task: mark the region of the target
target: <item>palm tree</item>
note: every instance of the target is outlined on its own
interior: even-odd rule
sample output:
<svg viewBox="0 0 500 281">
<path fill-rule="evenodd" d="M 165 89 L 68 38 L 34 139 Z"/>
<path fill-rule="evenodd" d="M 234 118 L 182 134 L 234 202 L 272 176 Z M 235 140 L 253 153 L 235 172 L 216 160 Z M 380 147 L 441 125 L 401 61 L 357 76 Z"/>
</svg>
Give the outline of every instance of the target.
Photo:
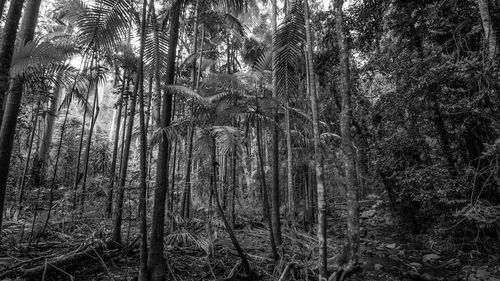
<svg viewBox="0 0 500 281">
<path fill-rule="evenodd" d="M 248 276 L 252 276 L 253 273 L 249 264 L 248 259 L 245 252 L 241 247 L 232 229 L 231 228 L 222 208 L 219 197 L 217 187 L 217 164 L 216 160 L 217 144 L 217 138 L 224 138 L 224 134 L 228 134 L 228 128 L 223 128 L 223 135 L 221 136 L 219 132 L 218 132 L 220 128 L 214 127 L 212 134 L 216 134 L 212 138 L 213 142 L 212 147 L 212 156 L 211 158 L 213 183 L 211 186 L 211 192 L 213 193 L 216 203 L 218 213 L 223 222 L 225 229 L 229 236 L 231 241 L 237 252 L 240 258 L 243 269 L 243 275 L 248 278 Z"/>
<path fill-rule="evenodd" d="M 142 9 L 141 34 L 138 73 L 137 78 L 139 86 L 139 94 L 138 92 L 139 104 L 140 142 L 140 185 L 139 206 L 140 228 L 141 239 L 140 250 L 140 264 L 139 279 L 142 281 L 149 281 L 148 264 L 147 260 L 148 256 L 147 235 L 147 211 L 146 200 L 147 185 L 146 181 L 147 175 L 147 134 L 145 125 L 144 102 L 144 89 L 143 85 L 144 79 L 144 61 L 143 63 L 144 56 L 146 33 L 147 9 L 147 0 L 144 0 Z M 153 9 L 153 5 L 150 5 L 150 10 Z"/>
<path fill-rule="evenodd" d="M 287 171 L 288 193 L 288 209 L 292 227 L 293 228 L 295 220 L 295 203 L 292 171 L 293 173 L 292 161 L 293 157 L 290 121 L 290 104 L 289 102 L 291 97 L 300 95 L 299 91 L 300 87 L 299 84 L 300 79 L 297 74 L 300 67 L 299 62 L 302 58 L 302 45 L 305 40 L 305 34 L 303 14 L 303 8 L 298 1 L 293 1 L 289 4 L 287 0 L 285 19 L 275 34 L 273 47 L 275 55 L 273 60 L 276 74 L 276 87 L 278 95 L 285 100 L 285 129 L 287 149 Z"/>
<path fill-rule="evenodd" d="M 272 180 L 272 221 L 273 225 L 274 239 L 279 247 L 282 243 L 281 231 L 280 212 L 280 199 L 279 176 L 279 130 L 278 126 L 274 126 L 272 133 Z M 277 13 L 276 0 L 271 0 L 272 9 L 271 13 L 272 17 L 272 33 L 274 34 L 277 29 Z M 272 75 L 272 95 L 275 99 L 277 97 L 276 82 L 276 70 L 273 66 Z M 274 118 L 276 123 L 278 123 L 277 107 L 274 111 Z M 273 59 L 276 52 L 272 51 Z"/>
<path fill-rule="evenodd" d="M 150 249 L 148 259 L 148 270 L 150 275 L 151 281 L 164 280 L 166 275 L 164 268 L 163 246 L 165 207 L 166 197 L 168 190 L 168 165 L 169 141 L 165 138 L 159 145 L 157 164 L 157 168 L 156 185 L 154 191 L 152 222 Z M 166 79 L 166 84 L 173 84 L 175 75 L 175 68 L 179 31 L 180 16 L 181 8 L 183 4 L 184 0 L 176 0 L 171 9 L 169 44 L 167 60 Z M 171 124 L 172 93 L 166 91 L 165 95 L 162 99 L 161 116 L 161 127 L 166 128 Z"/>
<path fill-rule="evenodd" d="M 319 279 L 320 281 L 327 277 L 327 263 L 326 218 L 326 201 L 325 190 L 323 180 L 323 160 L 321 148 L 318 111 L 317 96 L 316 81 L 313 62 L 312 39 L 310 23 L 308 0 L 304 0 L 304 17 L 305 23 L 306 45 L 308 78 L 309 84 L 308 86 L 311 105 L 313 124 L 314 157 L 316 177 L 316 184 L 318 208 L 318 237 L 319 247 L 320 269 Z"/>
<path fill-rule="evenodd" d="M 185 218 L 189 218 L 190 214 L 191 196 L 191 175 L 192 169 L 193 147 L 194 128 L 191 126 L 189 126 L 186 138 L 186 150 L 187 158 L 186 162 L 185 183 L 181 205 L 181 216 Z M 200 58 L 200 66 L 198 70 L 197 65 L 197 60 L 196 58 L 198 50 L 198 31 L 199 15 L 198 17 L 199 9 L 199 0 L 196 0 L 194 17 L 195 16 L 193 40 L 193 53 L 194 57 L 192 67 L 192 86 L 194 90 L 199 90 L 199 83 L 201 76 L 201 67 L 204 42 L 204 35 L 205 31 L 204 27 L 201 35 Z M 193 113 L 193 106 L 190 107 L 191 113 Z"/>
<path fill-rule="evenodd" d="M 347 237 L 348 241 L 347 252 L 347 264 L 344 269 L 344 272 L 349 272 L 355 269 L 359 264 L 360 251 L 359 230 L 359 213 L 358 188 L 355 159 L 356 156 L 352 145 L 351 130 L 351 117 L 352 113 L 351 104 L 351 88 L 350 77 L 349 50 L 347 41 L 344 34 L 344 24 L 342 7 L 343 5 L 343 0 L 334 1 L 336 20 L 336 31 L 338 40 L 341 74 L 339 87 L 342 99 L 342 107 L 340 116 L 341 130 L 341 146 L 346 159 L 345 168 L 347 183 L 347 206 L 348 210 L 347 223 Z"/>
</svg>

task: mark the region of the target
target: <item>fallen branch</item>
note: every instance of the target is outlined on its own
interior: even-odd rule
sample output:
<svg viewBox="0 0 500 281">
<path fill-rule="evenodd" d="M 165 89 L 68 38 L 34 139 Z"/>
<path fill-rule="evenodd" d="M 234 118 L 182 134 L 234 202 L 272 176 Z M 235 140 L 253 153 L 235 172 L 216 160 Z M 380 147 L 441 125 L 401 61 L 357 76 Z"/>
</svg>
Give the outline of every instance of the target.
<svg viewBox="0 0 500 281">
<path fill-rule="evenodd" d="M 280 276 L 278 280 L 279 281 L 284 281 L 287 274 L 293 264 L 294 263 L 288 263 L 283 271 Z"/>
<path fill-rule="evenodd" d="M 21 274 L 22 277 L 30 277 L 39 276 L 46 271 L 50 271 L 52 269 L 50 268 L 59 270 L 62 268 L 75 263 L 80 262 L 89 258 L 98 251 L 103 251 L 104 247 L 102 243 L 93 246 L 89 246 L 88 248 L 83 251 L 58 258 L 51 261 L 47 261 L 46 264 L 23 270 Z"/>
</svg>

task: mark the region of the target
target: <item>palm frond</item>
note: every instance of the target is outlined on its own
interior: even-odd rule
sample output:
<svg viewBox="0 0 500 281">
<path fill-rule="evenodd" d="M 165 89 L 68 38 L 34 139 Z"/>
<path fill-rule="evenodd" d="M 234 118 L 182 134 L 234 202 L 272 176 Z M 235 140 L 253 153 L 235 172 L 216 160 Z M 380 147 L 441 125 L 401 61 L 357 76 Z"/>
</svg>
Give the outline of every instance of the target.
<svg viewBox="0 0 500 281">
<path fill-rule="evenodd" d="M 272 52 L 273 51 L 269 50 L 261 54 L 261 55 L 257 60 L 254 66 L 254 69 L 260 72 L 263 72 L 272 70 L 272 62 L 273 64 L 272 57 Z"/>
<path fill-rule="evenodd" d="M 210 134 L 214 137 L 217 144 L 217 147 L 221 155 L 226 155 L 230 151 L 234 150 L 240 142 L 241 136 L 242 136 L 241 132 L 238 128 L 230 126 L 212 126 L 210 129 Z"/>
<path fill-rule="evenodd" d="M 30 68 L 37 68 L 45 66 L 62 61 L 64 58 L 63 54 L 55 48 L 53 44 L 46 42 L 41 42 L 37 40 L 33 40 L 24 44 L 18 44 L 14 52 L 12 61 L 12 65 L 10 71 L 12 77 L 20 76 Z"/>
<path fill-rule="evenodd" d="M 169 39 L 167 34 L 163 32 L 158 32 L 158 50 L 159 56 L 156 55 L 156 43 L 154 31 L 150 30 L 146 36 L 144 48 L 144 61 L 145 67 L 144 71 L 147 73 L 152 73 L 156 65 L 158 65 L 160 72 L 160 76 L 162 77 L 166 75 L 167 63 L 166 59 L 168 52 L 168 45 Z"/>
<path fill-rule="evenodd" d="M 153 147 L 158 144 L 162 142 L 166 139 L 172 141 L 176 139 L 180 139 L 186 132 L 186 130 L 189 126 L 193 124 L 193 118 L 189 117 L 190 118 L 178 118 L 173 121 L 169 126 L 165 127 L 159 128 L 154 132 L 152 137 L 149 143 L 151 147 Z"/>
<path fill-rule="evenodd" d="M 245 37 L 247 36 L 246 32 L 245 27 L 240 21 L 238 18 L 231 14 L 227 13 L 225 13 L 224 16 L 226 23 L 233 28 L 236 32 L 243 37 Z"/>
<path fill-rule="evenodd" d="M 78 35 L 79 41 L 86 48 L 94 47 L 96 49 L 111 49 L 117 46 L 127 34 L 135 19 L 134 10 L 129 0 L 97 0 L 97 3 L 90 4 L 82 12 L 76 23 L 79 31 Z"/>
<path fill-rule="evenodd" d="M 198 103 L 199 104 L 205 105 L 210 101 L 200 95 L 194 90 L 191 88 L 185 86 L 179 85 L 166 85 L 165 88 L 168 92 L 181 96 L 185 98 L 191 99 Z"/>
<path fill-rule="evenodd" d="M 223 89 L 223 90 L 227 89 L 231 89 L 236 90 L 241 88 L 240 82 L 236 76 L 232 74 L 227 74 L 223 73 L 225 74 L 213 74 L 208 77 L 204 81 L 201 85 L 202 88 L 208 89 L 212 89 L 216 91 Z"/>
<path fill-rule="evenodd" d="M 76 69 L 72 66 L 68 64 L 60 63 L 53 63 L 46 66 L 40 67 L 32 67 L 27 69 L 23 74 L 25 81 L 30 84 L 35 83 L 46 83 L 53 84 L 54 87 L 60 87 L 67 88 L 71 87 L 73 81 L 75 77 Z"/>
<path fill-rule="evenodd" d="M 273 37 L 274 41 L 273 51 L 275 55 L 274 58 L 273 66 L 276 73 L 276 85 L 277 95 L 285 97 L 290 96 L 292 92 L 296 92 L 299 88 L 299 79 L 297 79 L 296 74 L 299 67 L 298 63 L 299 59 L 302 55 L 302 47 L 305 37 L 305 26 L 304 22 L 303 9 L 300 1 L 296 0 L 297 1 L 292 1 L 290 11 L 287 15 L 284 21 L 279 27 Z"/>
<path fill-rule="evenodd" d="M 249 9 L 257 7 L 256 2 L 257 1 L 249 0 L 224 0 L 220 1 L 215 1 L 216 5 L 214 5 L 218 8 L 227 12 L 230 12 L 236 15 L 242 14 L 243 13 L 248 12 Z"/>
<path fill-rule="evenodd" d="M 86 113 L 87 117 L 91 117 L 92 105 L 87 101 L 86 97 L 86 93 L 84 93 L 88 90 L 84 89 L 82 92 L 82 89 L 75 88 L 72 92 L 68 92 L 66 95 L 63 99 L 60 106 L 59 107 L 59 112 L 62 108 L 70 106 L 70 104 L 72 100 L 76 100 L 78 105 L 79 105 L 83 108 Z"/>
</svg>

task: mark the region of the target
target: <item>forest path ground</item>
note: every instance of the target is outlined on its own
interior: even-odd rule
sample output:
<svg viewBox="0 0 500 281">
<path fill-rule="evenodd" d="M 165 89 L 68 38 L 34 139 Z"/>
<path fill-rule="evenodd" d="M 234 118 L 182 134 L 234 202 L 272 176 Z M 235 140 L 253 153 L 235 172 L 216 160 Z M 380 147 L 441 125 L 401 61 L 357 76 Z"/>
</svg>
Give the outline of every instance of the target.
<svg viewBox="0 0 500 281">
<path fill-rule="evenodd" d="M 345 280 L 368 281 L 415 280 L 440 281 L 453 280 L 480 281 L 500 281 L 500 265 L 497 254 L 489 254 L 475 250 L 458 250 L 459 245 L 449 245 L 430 234 L 413 235 L 406 232 L 403 225 L 379 199 L 361 201 L 361 235 L 363 270 Z M 0 256 L 0 280 L 13 280 L 27 270 L 48 265 L 45 280 L 68 280 L 69 273 L 77 280 L 133 280 L 137 273 L 139 256 L 136 223 L 133 219 L 127 221 L 132 226 L 123 225 L 129 245 L 125 250 L 119 251 L 102 247 L 106 236 L 106 229 L 110 229 L 111 220 L 99 220 L 50 225 L 40 244 L 38 249 L 27 248 L 22 244 L 14 244 L 14 238 L 18 237 L 22 228 L 20 223 L 9 225 L 4 229 L 5 239 L 3 252 Z M 240 280 L 235 273 L 239 264 L 237 255 L 221 223 L 215 220 L 213 224 L 214 233 L 212 257 L 207 257 L 209 241 L 206 237 L 206 224 L 203 214 L 198 214 L 197 218 L 179 224 L 175 231 L 166 237 L 167 271 L 172 280 L 180 281 L 203 280 Z M 235 232 L 242 246 L 246 250 L 252 266 L 260 276 L 260 280 L 278 280 L 285 270 L 284 280 L 317 280 L 317 240 L 314 234 L 301 231 L 293 232 L 287 227 L 283 228 L 284 247 L 281 252 L 283 259 L 276 264 L 273 263 L 269 244 L 269 234 L 259 216 L 249 219 L 241 216 Z M 345 239 L 345 205 L 338 204 L 328 218 L 328 236 L 329 258 L 339 252 Z M 60 265 L 60 270 L 50 270 L 50 264 L 64 256 L 70 256 L 96 246 L 100 247 L 98 251 L 90 251 L 86 259 Z M 33 280 L 42 280 L 42 274 L 34 276 Z M 29 224 L 24 224 L 25 231 L 29 231 Z M 13 242 L 9 245 L 10 237 Z"/>
</svg>

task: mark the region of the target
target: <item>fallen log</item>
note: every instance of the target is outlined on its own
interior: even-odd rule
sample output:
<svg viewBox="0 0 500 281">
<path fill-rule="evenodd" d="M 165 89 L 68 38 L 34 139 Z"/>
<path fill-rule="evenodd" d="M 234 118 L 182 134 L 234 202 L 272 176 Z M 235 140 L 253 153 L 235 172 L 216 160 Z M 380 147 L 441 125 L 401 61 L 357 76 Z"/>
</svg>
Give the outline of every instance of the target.
<svg viewBox="0 0 500 281">
<path fill-rule="evenodd" d="M 103 243 L 97 243 L 99 244 L 88 246 L 85 250 L 64 256 L 48 261 L 44 264 L 31 268 L 26 269 L 22 269 L 21 277 L 27 278 L 32 277 L 41 276 L 45 272 L 61 269 L 93 257 L 98 253 L 104 250 L 104 246 Z"/>
</svg>

